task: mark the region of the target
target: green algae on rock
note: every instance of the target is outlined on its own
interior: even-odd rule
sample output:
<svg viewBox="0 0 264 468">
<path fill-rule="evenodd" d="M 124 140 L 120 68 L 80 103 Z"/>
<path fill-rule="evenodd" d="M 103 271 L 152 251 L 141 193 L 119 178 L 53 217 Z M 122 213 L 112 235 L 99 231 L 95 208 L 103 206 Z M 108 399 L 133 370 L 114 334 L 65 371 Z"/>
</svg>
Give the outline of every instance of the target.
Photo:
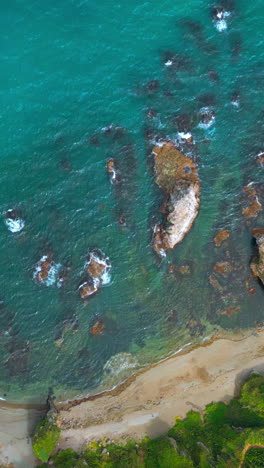
<svg viewBox="0 0 264 468">
<path fill-rule="evenodd" d="M 154 230 L 153 249 L 160 255 L 164 256 L 166 250 L 174 248 L 185 236 L 189 231 L 198 213 L 200 201 L 199 197 L 200 191 L 200 183 L 196 165 L 192 159 L 179 151 L 173 141 L 161 141 L 151 150 L 154 157 L 156 178 L 156 182 L 166 195 L 167 197 L 164 210 L 166 218 L 165 222 L 161 225 L 157 225 Z"/>
<path fill-rule="evenodd" d="M 256 240 L 258 248 L 258 256 L 255 256 L 252 261 L 250 265 L 250 268 L 254 276 L 259 277 L 263 284 L 264 284 L 264 228 L 256 228 L 252 230 L 252 234 L 253 236 Z"/>
</svg>

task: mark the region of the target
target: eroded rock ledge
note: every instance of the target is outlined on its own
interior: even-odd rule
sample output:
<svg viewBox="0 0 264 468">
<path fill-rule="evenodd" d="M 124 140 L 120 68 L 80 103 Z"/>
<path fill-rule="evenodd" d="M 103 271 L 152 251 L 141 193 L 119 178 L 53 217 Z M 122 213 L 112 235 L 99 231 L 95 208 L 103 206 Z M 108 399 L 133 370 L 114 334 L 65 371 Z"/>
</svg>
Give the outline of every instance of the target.
<svg viewBox="0 0 264 468">
<path fill-rule="evenodd" d="M 262 282 L 264 285 L 264 228 L 256 228 L 252 230 L 252 234 L 255 238 L 257 243 L 258 249 L 258 256 L 255 256 L 252 261 L 250 265 L 251 270 L 254 276 L 259 277 L 259 278 Z"/>
<path fill-rule="evenodd" d="M 179 151 L 173 141 L 161 141 L 153 148 L 154 162 L 155 166 L 156 182 L 166 195 L 166 200 L 161 209 L 165 216 L 165 222 L 154 227 L 153 249 L 161 256 L 166 255 L 166 250 L 173 248 L 181 241 L 189 231 L 198 213 L 200 201 L 200 181 L 198 176 L 197 167 L 193 160 Z"/>
</svg>

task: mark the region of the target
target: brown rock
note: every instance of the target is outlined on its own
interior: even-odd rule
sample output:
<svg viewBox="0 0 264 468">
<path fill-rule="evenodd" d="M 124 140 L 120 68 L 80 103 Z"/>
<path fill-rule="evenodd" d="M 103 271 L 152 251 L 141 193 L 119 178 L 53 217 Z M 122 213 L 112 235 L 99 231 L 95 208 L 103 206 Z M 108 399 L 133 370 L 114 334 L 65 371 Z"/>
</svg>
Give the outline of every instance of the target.
<svg viewBox="0 0 264 468">
<path fill-rule="evenodd" d="M 223 242 L 230 237 L 230 232 L 227 230 L 220 230 L 217 234 L 214 239 L 215 245 L 218 247 L 220 247 Z"/>
<path fill-rule="evenodd" d="M 191 270 L 190 271 L 190 266 L 188 265 L 181 265 L 183 266 L 179 267 L 179 271 L 182 275 L 186 275 L 190 274 Z"/>
<path fill-rule="evenodd" d="M 225 276 L 229 274 L 230 272 L 234 271 L 235 268 L 230 264 L 232 263 L 225 261 L 227 262 L 217 262 L 215 266 L 214 265 L 214 270 L 218 273 Z"/>
<path fill-rule="evenodd" d="M 218 315 L 223 315 L 229 317 L 233 316 L 234 314 L 239 312 L 241 308 L 239 307 L 241 306 L 231 306 L 229 307 L 228 307 L 219 311 L 218 310 Z"/>
<path fill-rule="evenodd" d="M 260 238 L 264 237 L 264 228 L 254 228 L 251 232 L 253 237 L 257 239 L 262 239 Z"/>
<path fill-rule="evenodd" d="M 247 218 L 253 218 L 257 217 L 259 213 L 262 209 L 262 205 L 259 201 L 256 190 L 251 182 L 250 184 L 249 184 L 243 188 L 243 192 L 244 192 L 247 198 L 246 199 L 246 206 L 242 211 L 243 216 Z"/>
<path fill-rule="evenodd" d="M 263 210 L 262 209 L 262 205 L 258 200 L 257 198 L 250 203 L 248 207 L 242 210 L 242 214 L 247 218 L 253 218 L 258 216 L 259 211 Z"/>
<path fill-rule="evenodd" d="M 90 332 L 92 336 L 101 335 L 103 332 L 105 328 L 103 320 L 100 319 L 90 328 Z"/>
<path fill-rule="evenodd" d="M 48 277 L 50 271 L 52 267 L 52 257 L 50 256 L 44 256 L 40 261 L 37 267 L 36 271 L 35 278 L 37 282 L 41 282 L 45 281 Z"/>
<path fill-rule="evenodd" d="M 168 271 L 170 273 L 174 273 L 176 268 L 175 265 L 171 264 L 170 266 L 169 264 Z"/>
<path fill-rule="evenodd" d="M 86 282 L 79 286 L 79 293 L 82 299 L 85 299 L 93 295 L 97 292 L 98 289 L 96 285 L 94 285 Z"/>
<path fill-rule="evenodd" d="M 93 278 L 97 278 L 101 276 L 105 270 L 106 266 L 105 263 L 101 263 L 97 258 L 91 257 L 87 269 L 87 273 L 93 277 Z"/>
</svg>

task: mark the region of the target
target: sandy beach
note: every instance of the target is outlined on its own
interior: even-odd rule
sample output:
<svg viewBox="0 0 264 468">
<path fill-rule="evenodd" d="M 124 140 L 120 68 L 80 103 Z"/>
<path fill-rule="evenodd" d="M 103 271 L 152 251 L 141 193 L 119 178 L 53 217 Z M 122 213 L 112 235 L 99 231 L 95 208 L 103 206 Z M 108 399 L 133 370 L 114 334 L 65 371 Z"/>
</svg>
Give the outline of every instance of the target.
<svg viewBox="0 0 264 468">
<path fill-rule="evenodd" d="M 202 411 L 205 405 L 213 401 L 227 401 L 238 392 L 242 381 L 254 370 L 264 373 L 264 330 L 257 330 L 244 337 L 230 338 L 217 338 L 208 343 L 169 358 L 135 375 L 122 385 L 111 391 L 82 400 L 59 404 L 59 421 L 62 431 L 58 449 L 70 447 L 79 451 L 87 442 L 106 437 L 119 442 L 131 438 L 139 439 L 146 435 L 152 437 L 164 434 L 173 425 L 175 416 L 185 416 L 190 409 Z M 16 468 L 33 467 L 35 462 L 31 450 L 31 437 L 34 426 L 42 416 L 43 411 L 37 409 L 9 408 L 7 406 L 0 409 L 1 424 L 0 437 L 1 448 L 0 453 L 0 463 L 13 462 Z"/>
</svg>

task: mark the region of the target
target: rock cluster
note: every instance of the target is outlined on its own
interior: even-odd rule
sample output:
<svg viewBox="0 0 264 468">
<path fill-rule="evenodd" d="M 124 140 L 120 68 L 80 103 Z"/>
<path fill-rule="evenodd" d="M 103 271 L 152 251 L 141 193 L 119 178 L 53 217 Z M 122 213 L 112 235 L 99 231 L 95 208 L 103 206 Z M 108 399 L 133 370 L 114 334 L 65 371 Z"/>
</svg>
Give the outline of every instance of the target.
<svg viewBox="0 0 264 468">
<path fill-rule="evenodd" d="M 79 293 L 82 299 L 86 299 L 93 295 L 97 292 L 101 285 L 106 284 L 110 281 L 109 273 L 111 269 L 111 265 L 108 258 L 102 252 L 98 250 L 94 250 L 89 254 L 87 263 L 85 265 L 85 271 L 83 279 L 79 287 Z"/>
<path fill-rule="evenodd" d="M 253 218 L 257 217 L 260 211 L 262 211 L 262 206 L 259 200 L 258 195 L 256 189 L 253 184 L 254 183 L 249 184 L 243 188 L 243 190 L 245 197 L 246 206 L 242 211 L 243 216 L 247 218 Z"/>
</svg>

